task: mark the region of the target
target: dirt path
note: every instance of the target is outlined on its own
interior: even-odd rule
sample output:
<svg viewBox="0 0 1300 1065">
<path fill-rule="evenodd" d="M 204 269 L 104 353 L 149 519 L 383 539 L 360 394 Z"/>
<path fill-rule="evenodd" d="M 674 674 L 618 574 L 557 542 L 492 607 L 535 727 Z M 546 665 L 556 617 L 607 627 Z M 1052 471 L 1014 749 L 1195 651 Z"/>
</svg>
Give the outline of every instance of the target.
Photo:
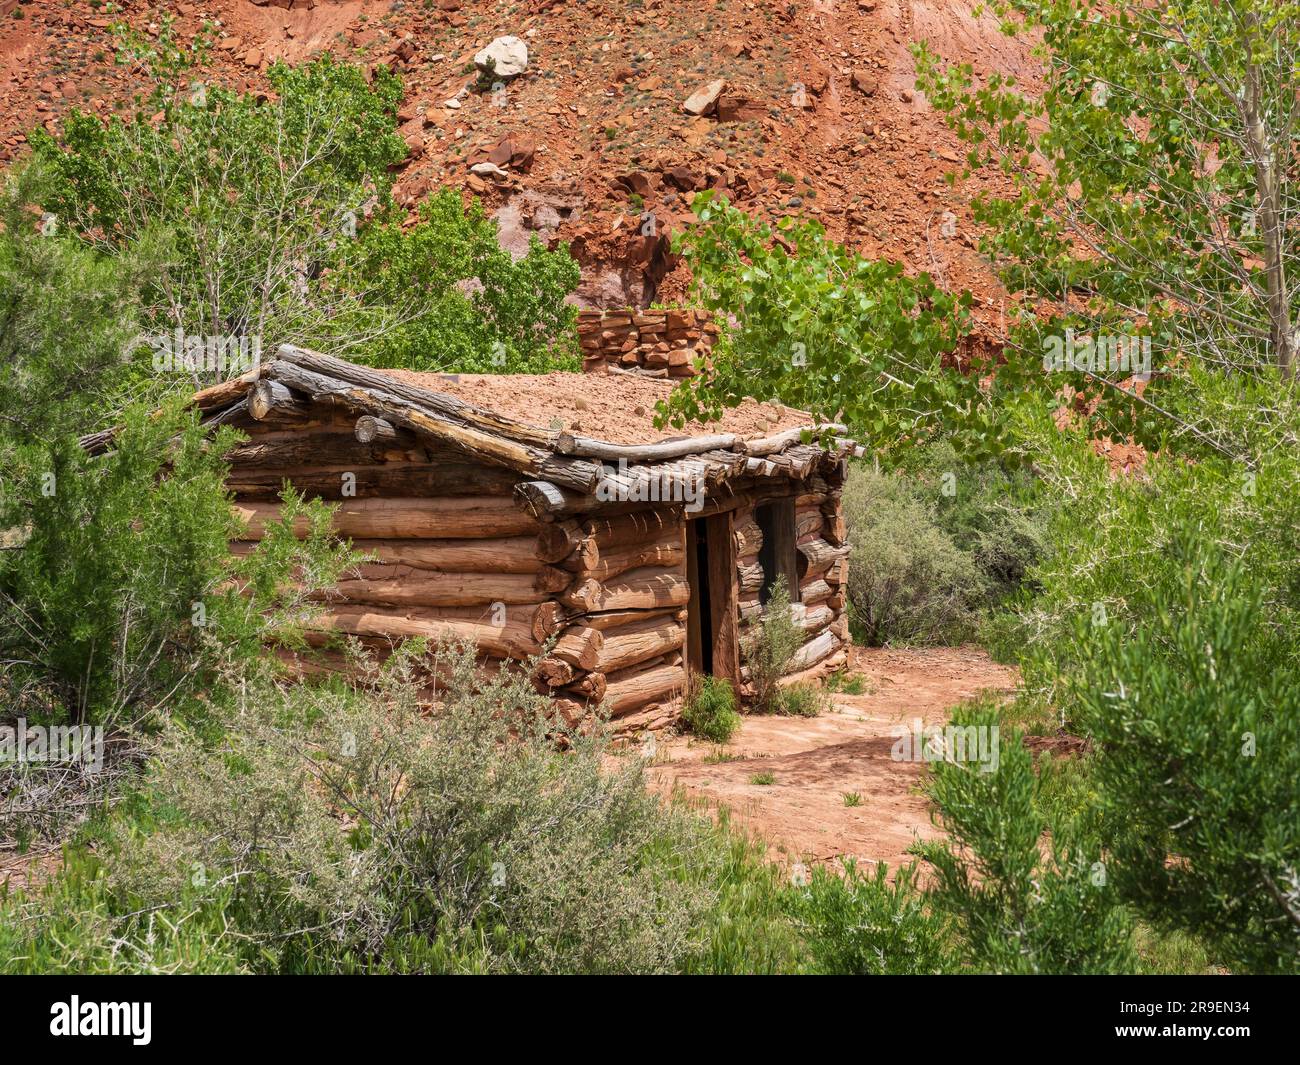
<svg viewBox="0 0 1300 1065">
<path fill-rule="evenodd" d="M 661 742 L 653 779 L 660 788 L 680 787 L 689 795 L 727 806 L 738 822 L 756 833 L 783 855 L 823 862 L 850 855 L 865 865 L 883 860 L 892 867 L 908 859 L 907 849 L 915 839 L 935 837 L 927 801 L 919 791 L 920 764 L 891 760 L 896 728 L 919 718 L 927 725 L 946 721 L 951 707 L 986 690 L 1010 691 L 1018 681 L 1016 670 L 997 664 L 977 648 L 854 649 L 851 668 L 868 680 L 865 695 L 835 694 L 835 711 L 816 718 L 748 717 L 725 751 L 735 760 L 716 761 L 717 746 L 683 737 Z M 771 774 L 775 782 L 767 786 L 750 782 L 757 774 Z M 847 806 L 844 795 L 857 792 L 861 805 Z"/>
</svg>

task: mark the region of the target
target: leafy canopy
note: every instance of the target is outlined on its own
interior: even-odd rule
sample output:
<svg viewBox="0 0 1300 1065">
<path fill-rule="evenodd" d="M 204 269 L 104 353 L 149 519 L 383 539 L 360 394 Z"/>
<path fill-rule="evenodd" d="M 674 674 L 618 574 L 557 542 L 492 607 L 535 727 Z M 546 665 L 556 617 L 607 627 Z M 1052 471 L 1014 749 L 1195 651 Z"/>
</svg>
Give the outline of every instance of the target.
<svg viewBox="0 0 1300 1065">
<path fill-rule="evenodd" d="M 1198 452 L 1244 453 L 1243 444 L 1204 416 L 1194 365 L 1261 376 L 1264 381 L 1294 376 L 1300 323 L 1300 232 L 1286 220 L 1295 216 L 1300 76 L 1300 6 L 1268 0 L 1168 0 L 1152 5 L 1110 5 L 1091 0 L 1006 0 L 995 5 L 1008 35 L 1040 34 L 1045 69 L 1042 91 L 1026 92 L 1013 76 L 998 71 L 978 79 L 970 64 L 944 65 L 924 43 L 917 46 L 918 84 L 969 148 L 965 178 L 978 166 L 996 166 L 1011 179 L 1011 194 L 983 192 L 972 200 L 983 252 L 992 258 L 1020 307 L 1009 327 L 1007 361 L 995 379 L 996 402 L 1011 403 L 1026 390 L 1086 392 L 1092 431 L 1128 436 L 1154 449 L 1173 441 Z M 1133 360 L 1088 359 L 1089 347 L 1106 338 L 1135 338 L 1154 378 L 1139 400 L 1129 388 Z M 1077 349 L 1071 365 L 1045 374 L 1043 357 L 1063 342 Z"/>
<path fill-rule="evenodd" d="M 735 316 L 713 353 L 711 368 L 673 393 L 661 414 L 675 426 L 700 417 L 711 417 L 749 397 L 776 401 L 811 411 L 823 421 L 845 421 L 864 443 L 882 448 L 927 434 L 942 425 L 962 424 L 975 440 L 995 444 L 994 422 L 980 400 L 977 376 L 947 372 L 948 357 L 968 325 L 969 294 L 954 297 L 940 291 L 929 276 L 907 277 L 898 263 L 868 261 L 829 239 L 817 222 L 785 220 L 777 230 L 706 192 L 693 201 L 700 222 L 678 239 L 696 280 L 698 297 L 723 320 Z"/>
<path fill-rule="evenodd" d="M 375 364 L 429 370 L 534 371 L 577 366 L 572 328 L 575 311 L 564 302 L 577 283 L 579 269 L 564 247 L 551 252 L 535 239 L 518 262 L 497 245 L 495 224 L 475 201 L 466 209 L 456 191 L 444 190 L 427 201 L 411 227 L 393 197 L 394 172 L 408 152 L 396 129 L 401 80 L 381 66 L 369 81 L 362 69 L 324 55 L 297 68 L 276 62 L 267 73 L 273 90 L 266 99 L 193 80 L 202 70 L 202 56 L 180 48 L 166 34 L 158 44 L 139 52 L 154 74 L 154 90 L 124 119 L 71 111 L 59 135 L 33 130 L 33 159 L 52 179 L 37 202 L 59 227 L 110 257 L 147 244 L 161 248 L 157 266 L 141 290 L 143 341 L 182 330 L 187 336 L 237 338 L 272 347 L 286 341 L 315 346 Z"/>
</svg>

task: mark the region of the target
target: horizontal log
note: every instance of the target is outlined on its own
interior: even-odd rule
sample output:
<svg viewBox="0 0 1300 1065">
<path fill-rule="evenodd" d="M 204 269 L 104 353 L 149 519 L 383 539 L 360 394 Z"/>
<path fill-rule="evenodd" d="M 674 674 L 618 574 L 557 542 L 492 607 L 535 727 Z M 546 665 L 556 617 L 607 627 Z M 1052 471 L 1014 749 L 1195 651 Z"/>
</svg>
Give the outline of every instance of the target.
<svg viewBox="0 0 1300 1065">
<path fill-rule="evenodd" d="M 848 555 L 850 549 L 846 546 L 835 546 L 820 538 L 803 543 L 797 544 L 797 562 L 800 581 L 811 575 L 825 572 L 835 563 Z"/>
<path fill-rule="evenodd" d="M 348 500 L 339 504 L 333 516 L 333 527 L 340 536 L 363 539 L 384 538 L 486 538 L 536 534 L 538 526 L 534 519 L 523 513 L 507 498 L 454 497 L 450 498 L 384 498 Z M 267 523 L 278 520 L 281 511 L 277 504 L 254 502 L 234 505 L 235 512 L 250 525 L 242 539 L 260 540 Z M 306 536 L 308 522 L 300 517 L 295 523 L 295 535 Z"/>
<path fill-rule="evenodd" d="M 428 607 L 503 604 L 536 604 L 548 598 L 548 591 L 536 589 L 535 575 L 498 573 L 432 573 L 426 577 L 407 577 L 389 580 L 374 579 L 340 580 L 334 587 L 318 594 L 325 600 L 400 607 L 411 606 Z"/>
<path fill-rule="evenodd" d="M 669 606 L 651 609 L 627 609 L 579 615 L 582 622 L 591 627 L 600 629 L 608 633 L 622 626 L 633 624 L 653 618 L 671 617 L 682 623 L 687 620 L 687 612 L 679 606 Z"/>
<path fill-rule="evenodd" d="M 581 673 L 594 669 L 604 644 L 604 635 L 598 630 L 580 625 L 573 625 L 565 629 L 552 648 L 537 664 L 537 675 L 552 687 L 562 687 L 573 683 Z"/>
<path fill-rule="evenodd" d="M 795 428 L 783 431 L 764 438 L 746 441 L 744 450 L 748 456 L 763 457 L 775 454 L 794 444 L 802 443 L 804 431 L 810 432 L 810 439 L 815 442 L 824 433 L 842 434 L 848 431 L 846 427 L 837 423 L 825 423 L 806 427 Z"/>
<path fill-rule="evenodd" d="M 685 688 L 686 672 L 681 664 L 672 665 L 660 662 L 639 666 L 613 674 L 606 674 L 606 691 L 602 706 L 610 717 L 617 717 L 654 701 L 664 701 L 674 698 Z"/>
<path fill-rule="evenodd" d="M 823 601 L 832 595 L 832 590 L 830 586 L 825 580 L 818 578 L 800 586 L 800 602 L 809 605 Z"/>
<path fill-rule="evenodd" d="M 591 579 L 606 581 L 628 571 L 642 567 L 678 567 L 683 563 L 685 556 L 683 537 L 679 530 L 674 530 L 669 536 L 656 542 L 618 547 L 593 553 L 597 555 L 596 560 L 583 566 L 577 573 L 578 580 Z M 595 541 L 591 539 L 588 543 L 594 549 Z M 577 555 L 586 555 L 584 550 Z"/>
<path fill-rule="evenodd" d="M 538 605 L 531 622 L 531 627 L 534 635 L 538 640 L 543 642 L 558 635 L 568 622 L 569 614 L 561 604 L 551 599 Z"/>
<path fill-rule="evenodd" d="M 806 670 L 842 647 L 842 642 L 836 635 L 828 630 L 824 630 L 800 647 L 788 664 L 785 673 L 791 673 Z"/>
<path fill-rule="evenodd" d="M 612 610 L 643 609 L 687 605 L 690 595 L 689 584 L 683 574 L 651 569 L 643 569 L 627 572 L 607 584 L 589 579 L 577 582 L 560 599 L 566 606 L 583 613 Z"/>
<path fill-rule="evenodd" d="M 840 649 L 809 668 L 795 673 L 786 674 L 777 680 L 778 686 L 785 687 L 803 683 L 813 683 L 846 666 L 848 659 L 846 652 Z"/>
<path fill-rule="evenodd" d="M 590 518 L 583 523 L 583 532 L 596 542 L 602 551 L 651 542 L 659 542 L 682 527 L 684 513 L 681 507 L 671 505 L 615 517 Z"/>
<path fill-rule="evenodd" d="M 490 433 L 497 433 L 510 439 L 548 450 L 554 450 L 556 434 L 473 405 L 450 395 L 421 387 L 388 375 L 381 370 L 376 370 L 292 345 L 285 344 L 276 349 L 276 358 L 329 378 L 368 389 L 386 392 L 415 406 L 425 408 L 435 414 Z"/>
<path fill-rule="evenodd" d="M 498 495 L 508 498 L 515 480 L 503 471 L 492 471 L 486 466 L 458 463 L 436 468 L 420 461 L 395 463 L 280 469 L 253 469 L 241 466 L 233 468 L 227 479 L 227 487 L 238 496 L 261 502 L 280 499 L 285 480 L 307 498 L 320 498 L 330 502 L 348 499 L 406 498 L 452 496 L 460 497 Z M 488 473 L 502 473 L 500 478 L 483 475 Z"/>
<path fill-rule="evenodd" d="M 379 384 L 362 386 L 308 369 L 301 365 L 278 359 L 265 368 L 264 374 L 310 396 L 315 401 L 334 399 L 362 413 L 378 417 L 470 455 L 476 459 L 500 465 L 584 492 L 593 492 L 604 473 L 600 464 L 578 459 L 561 458 L 539 448 L 476 426 L 449 419 L 431 408 L 420 406 L 392 391 L 397 381 L 380 377 Z"/>
<path fill-rule="evenodd" d="M 424 638 L 431 641 L 448 640 L 471 642 L 482 653 L 504 658 L 525 659 L 540 654 L 541 646 L 534 638 L 530 627 L 505 613 L 501 624 L 493 624 L 492 619 L 473 620 L 460 616 L 450 616 L 429 612 L 390 613 L 357 608 L 340 607 L 320 613 L 313 621 L 314 627 L 356 636 L 397 640 Z"/>
<path fill-rule="evenodd" d="M 607 515 L 658 510 L 662 505 L 639 500 L 601 498 L 592 493 L 576 492 L 545 480 L 524 480 L 515 485 L 514 494 L 520 508 L 540 521 L 548 521 L 561 518 L 596 514 Z"/>
<path fill-rule="evenodd" d="M 719 434 L 679 439 L 647 444 L 619 445 L 562 430 L 557 437 L 555 449 L 562 454 L 594 458 L 607 462 L 648 463 L 669 461 L 713 450 L 729 450 L 743 445 L 742 438 L 734 434 Z"/>
<path fill-rule="evenodd" d="M 604 645 L 594 668 L 606 673 L 617 671 L 679 650 L 685 642 L 686 628 L 673 617 L 656 617 L 606 631 Z"/>
<path fill-rule="evenodd" d="M 534 537 L 520 536 L 516 537 L 472 539 L 359 539 L 352 542 L 353 549 L 361 554 L 373 556 L 378 563 L 398 564 L 419 569 L 456 573 L 473 572 L 520 574 L 538 573 L 543 564 L 533 555 Z"/>
<path fill-rule="evenodd" d="M 576 697 L 592 701 L 597 703 L 604 698 L 607 690 L 607 679 L 605 674 L 600 672 L 592 672 L 584 675 L 564 689 L 568 693 Z"/>
<path fill-rule="evenodd" d="M 835 619 L 835 613 L 829 606 L 823 605 L 809 606 L 803 603 L 791 604 L 791 617 L 796 627 L 807 633 L 814 633 L 831 624 Z"/>
<path fill-rule="evenodd" d="M 539 591 L 550 593 L 556 593 L 564 591 L 573 583 L 574 575 L 561 567 L 550 565 L 542 565 L 536 574 L 534 580 L 534 587 Z"/>
<path fill-rule="evenodd" d="M 572 573 L 596 568 L 600 559 L 600 550 L 594 539 L 584 538 L 560 564 Z"/>
<path fill-rule="evenodd" d="M 253 435 L 249 440 L 230 449 L 224 457 L 233 466 L 273 469 L 294 468 L 306 472 L 323 467 L 353 468 L 392 461 L 423 460 L 424 450 L 415 451 L 419 443 L 409 434 L 403 442 L 406 446 L 401 449 L 393 444 L 362 444 L 349 435 L 325 429 L 321 431 L 299 433 L 288 437 L 278 434 L 274 440 Z"/>
<path fill-rule="evenodd" d="M 652 731 L 665 729 L 675 724 L 680 714 L 680 708 L 672 698 L 661 702 L 651 702 L 635 710 L 626 712 L 610 723 L 611 731 L 618 737 L 634 737 Z"/>
<path fill-rule="evenodd" d="M 572 554 L 587 539 L 579 522 L 569 519 L 543 524 L 536 539 L 535 552 L 537 558 L 548 563 L 560 563 Z"/>
<path fill-rule="evenodd" d="M 572 663 L 556 658 L 544 657 L 536 663 L 535 672 L 538 679 L 548 688 L 559 688 L 571 686 L 582 674 Z"/>
<path fill-rule="evenodd" d="M 581 670 L 588 671 L 596 668 L 600 653 L 605 643 L 605 636 L 601 631 L 582 624 L 575 624 L 565 629 L 547 656 L 570 662 Z"/>
</svg>

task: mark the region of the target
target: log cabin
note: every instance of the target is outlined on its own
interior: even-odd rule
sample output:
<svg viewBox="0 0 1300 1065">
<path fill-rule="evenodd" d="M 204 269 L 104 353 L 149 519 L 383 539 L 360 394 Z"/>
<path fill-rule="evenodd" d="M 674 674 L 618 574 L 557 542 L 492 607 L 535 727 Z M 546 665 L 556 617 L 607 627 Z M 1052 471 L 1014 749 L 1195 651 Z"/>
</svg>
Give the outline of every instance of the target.
<svg viewBox="0 0 1300 1065">
<path fill-rule="evenodd" d="M 672 385 L 632 374 L 554 374 L 541 377 L 457 376 L 374 369 L 284 344 L 268 364 L 194 396 L 205 424 L 237 426 L 248 438 L 230 453 L 229 486 L 247 526 L 234 551 L 248 551 L 277 512 L 283 483 L 335 504 L 334 529 L 368 557 L 325 597 L 314 643 L 343 633 L 377 649 L 411 637 L 473 641 L 484 669 L 536 658 L 534 678 L 571 724 L 603 706 L 618 731 L 659 727 L 673 722 L 689 670 L 727 678 L 746 690 L 741 643 L 778 581 L 785 585 L 805 641 L 790 666 L 792 676 L 814 679 L 845 664 L 848 639 L 844 589 L 848 551 L 840 500 L 848 455 L 861 453 L 838 425 L 815 425 L 801 412 L 769 404 L 745 403 L 699 436 L 680 437 L 654 427 L 654 404 Z"/>
</svg>

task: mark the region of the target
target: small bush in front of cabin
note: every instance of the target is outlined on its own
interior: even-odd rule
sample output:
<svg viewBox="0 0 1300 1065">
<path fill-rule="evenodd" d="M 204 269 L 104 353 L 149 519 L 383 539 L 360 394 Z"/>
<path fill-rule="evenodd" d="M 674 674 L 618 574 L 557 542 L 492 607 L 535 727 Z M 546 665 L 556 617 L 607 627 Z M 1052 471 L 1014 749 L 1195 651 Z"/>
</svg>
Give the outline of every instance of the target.
<svg viewBox="0 0 1300 1065">
<path fill-rule="evenodd" d="M 805 636 L 792 620 L 789 596 L 785 588 L 778 582 L 774 587 L 758 621 L 751 625 L 741 643 L 742 658 L 747 669 L 752 690 L 751 707 L 755 713 L 782 713 L 782 689 L 778 681 L 786 673 Z"/>
<path fill-rule="evenodd" d="M 780 926 L 778 887 L 750 847 L 713 821 L 647 791 L 640 759 L 610 760 L 607 735 L 564 734 L 569 750 L 558 751 L 549 700 L 536 692 L 525 670 L 478 676 L 473 648 L 443 646 L 419 657 L 402 653 L 360 681 L 338 679 L 325 686 L 285 685 L 255 674 L 222 697 L 202 735 L 178 721 L 163 727 L 128 816 L 113 817 L 97 843 L 89 883 L 22 900 L 23 929 L 1 938 L 5 968 L 22 972 L 58 964 L 58 937 L 84 926 L 101 938 L 121 937 L 120 961 L 84 942 L 77 949 L 90 970 L 111 971 L 151 956 L 146 910 L 160 921 L 182 921 L 219 953 L 221 967 L 257 972 L 439 972 L 646 973 L 706 968 L 789 968 L 792 943 Z M 435 669 L 446 685 L 437 715 L 419 713 L 420 666 Z M 732 905 L 747 913 L 743 935 L 728 923 Z M 185 964 L 169 952 L 164 964 Z"/>
<path fill-rule="evenodd" d="M 689 679 L 681 716 L 683 724 L 694 734 L 715 743 L 727 743 L 740 725 L 740 717 L 736 710 L 736 700 L 734 691 L 729 681 L 707 675 L 691 674 Z"/>
<path fill-rule="evenodd" d="M 828 694 L 815 683 L 802 682 L 779 688 L 775 695 L 775 713 L 798 717 L 815 717 L 829 709 L 830 701 Z"/>
<path fill-rule="evenodd" d="M 846 859 L 841 876 L 821 866 L 816 866 L 806 887 L 792 891 L 786 905 L 804 937 L 812 957 L 812 971 L 823 974 L 866 975 L 901 975 L 940 974 L 956 970 L 950 923 L 930 906 L 924 894 L 916 888 L 916 865 L 900 867 L 891 884 L 886 865 L 878 864 L 871 876 L 861 873 L 852 859 Z"/>
</svg>

